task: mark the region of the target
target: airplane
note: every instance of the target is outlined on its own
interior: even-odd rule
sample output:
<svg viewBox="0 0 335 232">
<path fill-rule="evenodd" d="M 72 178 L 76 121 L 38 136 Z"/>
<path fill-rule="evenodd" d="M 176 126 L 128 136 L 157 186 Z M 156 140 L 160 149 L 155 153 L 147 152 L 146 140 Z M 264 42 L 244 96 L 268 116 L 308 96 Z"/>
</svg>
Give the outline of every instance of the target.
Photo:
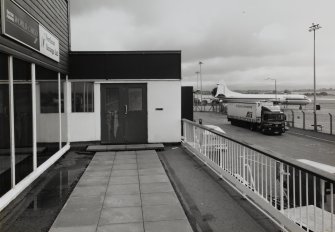
<svg viewBox="0 0 335 232">
<path fill-rule="evenodd" d="M 217 90 L 215 96 L 215 97 L 220 99 L 224 102 L 239 102 L 244 101 L 252 102 L 265 100 L 274 102 L 275 104 L 292 105 L 300 105 L 300 106 L 309 104 L 311 101 L 307 96 L 299 94 L 245 94 L 234 92 L 228 89 L 227 85 L 224 81 L 220 81 L 222 82 L 217 86 Z"/>
</svg>

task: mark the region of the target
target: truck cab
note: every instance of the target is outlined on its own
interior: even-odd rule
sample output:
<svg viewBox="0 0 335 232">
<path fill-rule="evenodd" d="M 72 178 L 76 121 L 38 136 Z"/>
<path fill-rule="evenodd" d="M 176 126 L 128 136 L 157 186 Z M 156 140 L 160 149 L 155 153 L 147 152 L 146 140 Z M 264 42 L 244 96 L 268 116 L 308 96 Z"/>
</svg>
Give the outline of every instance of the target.
<svg viewBox="0 0 335 232">
<path fill-rule="evenodd" d="M 285 132 L 285 122 L 286 118 L 285 114 L 281 111 L 279 106 L 262 106 L 261 111 L 261 122 L 259 126 L 260 127 L 259 129 L 264 133 L 268 132 L 269 133 L 276 133 L 281 134 Z"/>
</svg>

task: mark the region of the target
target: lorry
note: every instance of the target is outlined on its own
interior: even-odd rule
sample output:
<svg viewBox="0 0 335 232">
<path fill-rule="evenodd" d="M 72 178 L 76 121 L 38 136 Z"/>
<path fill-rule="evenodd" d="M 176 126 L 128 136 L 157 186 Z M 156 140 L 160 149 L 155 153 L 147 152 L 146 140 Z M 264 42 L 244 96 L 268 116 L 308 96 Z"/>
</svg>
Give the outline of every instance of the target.
<svg viewBox="0 0 335 232">
<path fill-rule="evenodd" d="M 278 105 L 274 105 L 273 102 L 265 101 L 259 101 L 255 102 L 245 102 L 227 103 L 227 115 L 228 121 L 230 121 L 232 125 L 246 126 L 253 130 L 258 130 L 264 133 L 281 134 L 285 132 L 285 123 L 286 117 Z"/>
</svg>

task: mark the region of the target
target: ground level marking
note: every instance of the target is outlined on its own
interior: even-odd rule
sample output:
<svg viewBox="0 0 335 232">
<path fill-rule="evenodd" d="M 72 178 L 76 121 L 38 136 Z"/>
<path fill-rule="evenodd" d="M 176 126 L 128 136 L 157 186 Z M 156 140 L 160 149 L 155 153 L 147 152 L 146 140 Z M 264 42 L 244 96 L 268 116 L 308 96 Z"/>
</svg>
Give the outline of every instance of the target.
<svg viewBox="0 0 335 232">
<path fill-rule="evenodd" d="M 291 132 L 286 132 L 289 134 L 294 134 L 303 136 L 311 138 L 318 140 L 325 141 L 326 142 L 335 143 L 335 141 L 324 139 L 312 136 L 299 133 Z"/>
</svg>

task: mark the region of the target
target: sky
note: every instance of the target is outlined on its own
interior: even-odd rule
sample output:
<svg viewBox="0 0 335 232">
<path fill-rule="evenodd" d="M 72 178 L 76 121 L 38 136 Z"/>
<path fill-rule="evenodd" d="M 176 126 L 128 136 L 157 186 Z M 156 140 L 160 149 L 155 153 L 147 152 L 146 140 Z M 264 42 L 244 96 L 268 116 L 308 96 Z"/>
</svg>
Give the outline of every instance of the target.
<svg viewBox="0 0 335 232">
<path fill-rule="evenodd" d="M 182 84 L 196 86 L 197 80 L 196 72 L 199 71 L 199 61 L 203 62 L 202 68 L 203 89 L 213 89 L 217 83 L 226 82 L 230 89 L 248 90 L 246 89 L 274 89 L 274 80 L 264 80 L 268 78 L 276 79 L 278 90 L 291 89 L 313 88 L 313 32 L 307 31 L 313 23 L 319 24 L 322 28 L 316 31 L 316 74 L 317 88 L 335 88 L 335 0 L 327 0 L 198 0 L 70 0 L 71 8 L 71 50 L 76 51 L 127 51 L 150 50 L 182 50 Z"/>
</svg>

